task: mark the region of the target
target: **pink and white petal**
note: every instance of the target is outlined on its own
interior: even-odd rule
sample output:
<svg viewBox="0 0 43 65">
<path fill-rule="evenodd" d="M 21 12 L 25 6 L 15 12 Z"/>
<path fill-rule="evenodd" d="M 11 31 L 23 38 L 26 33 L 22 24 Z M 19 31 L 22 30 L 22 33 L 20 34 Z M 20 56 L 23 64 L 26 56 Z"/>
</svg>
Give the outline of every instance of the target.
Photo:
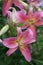
<svg viewBox="0 0 43 65">
<path fill-rule="evenodd" d="M 9 56 L 16 51 L 18 47 L 14 48 L 10 48 L 6 53 L 7 56 Z"/>
<path fill-rule="evenodd" d="M 20 9 L 24 9 L 24 7 L 20 1 L 21 0 L 13 0 L 14 5 L 20 8 Z"/>
<path fill-rule="evenodd" d="M 35 31 L 31 30 L 31 28 L 29 28 L 28 27 L 27 32 L 26 31 L 24 36 L 25 36 L 23 39 L 23 43 L 27 43 L 28 44 L 32 43 L 36 41 L 36 39 L 35 34 L 36 36 Z"/>
<path fill-rule="evenodd" d="M 18 46 L 18 44 L 16 42 L 16 38 L 14 37 L 9 37 L 11 38 L 7 38 L 3 40 L 3 45 L 9 48 L 14 48 Z"/>
<path fill-rule="evenodd" d="M 20 39 L 22 40 L 22 44 L 23 43 L 27 42 L 29 38 L 28 33 L 29 33 L 27 29 L 26 31 L 22 32 L 20 36 Z"/>
<path fill-rule="evenodd" d="M 4 4 L 2 8 L 2 13 L 4 17 L 7 13 L 7 12 L 12 5 L 13 1 L 11 0 L 5 0 Z"/>
<path fill-rule="evenodd" d="M 31 60 L 31 54 L 28 47 L 27 46 L 25 47 L 21 47 L 20 50 L 21 51 L 23 55 L 26 60 L 26 61 L 30 62 Z"/>
<path fill-rule="evenodd" d="M 7 13 L 8 17 L 7 15 L 8 20 L 11 20 L 12 16 L 11 18 L 12 13 L 13 12 L 9 11 Z"/>
<path fill-rule="evenodd" d="M 27 19 L 26 12 L 23 8 L 21 11 L 18 11 L 15 13 L 16 17 L 20 22 L 20 23 L 24 23 Z"/>
<path fill-rule="evenodd" d="M 41 19 L 39 22 L 38 20 L 35 24 L 36 26 L 40 26 L 43 25 L 43 21 Z"/>
</svg>

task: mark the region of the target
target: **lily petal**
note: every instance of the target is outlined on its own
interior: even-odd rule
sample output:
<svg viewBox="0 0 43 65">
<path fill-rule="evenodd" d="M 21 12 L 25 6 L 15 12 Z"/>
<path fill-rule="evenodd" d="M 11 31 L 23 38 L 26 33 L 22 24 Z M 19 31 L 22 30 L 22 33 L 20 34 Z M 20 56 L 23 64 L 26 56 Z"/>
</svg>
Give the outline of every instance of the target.
<svg viewBox="0 0 43 65">
<path fill-rule="evenodd" d="M 9 37 L 11 38 L 7 38 L 3 40 L 3 45 L 9 48 L 14 48 L 18 46 L 18 44 L 16 42 L 16 38 L 14 37 Z"/>
<path fill-rule="evenodd" d="M 17 33 L 18 35 L 22 34 L 22 30 L 21 27 L 17 27 Z"/>
<path fill-rule="evenodd" d="M 29 50 L 31 54 L 32 52 L 32 45 L 31 44 L 27 45 L 29 46 Z"/>
<path fill-rule="evenodd" d="M 12 5 L 13 1 L 11 0 L 5 0 L 4 4 L 2 8 L 2 13 L 4 17 L 7 13 L 7 12 Z"/>
<path fill-rule="evenodd" d="M 16 16 L 21 23 L 25 22 L 27 19 L 26 12 L 23 8 L 21 11 L 17 11 L 16 14 Z"/>
<path fill-rule="evenodd" d="M 29 2 L 27 3 L 38 2 L 38 0 L 26 0 Z"/>
<path fill-rule="evenodd" d="M 43 17 L 43 11 L 39 11 L 40 15 L 40 17 Z"/>
<path fill-rule="evenodd" d="M 31 60 L 31 54 L 28 47 L 24 45 L 26 47 L 21 47 L 20 50 L 25 58 L 26 60 L 26 61 L 30 62 Z"/>
<path fill-rule="evenodd" d="M 33 35 L 29 43 L 35 42 L 36 40 L 36 27 L 33 25 L 29 27 L 33 33 Z"/>
<path fill-rule="evenodd" d="M 29 27 L 29 25 L 26 21 L 22 27 L 22 29 L 25 29 Z"/>
<path fill-rule="evenodd" d="M 43 25 L 43 21 L 41 19 L 39 22 L 38 20 L 35 24 L 36 26 L 40 26 Z"/>
<path fill-rule="evenodd" d="M 6 53 L 7 56 L 9 56 L 16 51 L 18 47 L 14 48 L 10 48 Z"/>
<path fill-rule="evenodd" d="M 32 18 L 33 12 L 33 7 L 30 7 L 29 11 L 28 12 L 28 18 Z"/>
<path fill-rule="evenodd" d="M 38 11 L 36 12 L 35 12 L 33 16 L 35 17 L 33 18 L 40 19 L 42 16 L 43 18 L 43 11 Z"/>
<path fill-rule="evenodd" d="M 24 7 L 20 1 L 21 0 L 13 0 L 14 5 L 20 8 L 21 9 L 25 8 Z"/>
<path fill-rule="evenodd" d="M 32 43 L 36 41 L 36 38 L 34 34 L 35 34 L 35 31 L 30 28 L 31 29 L 28 28 L 26 32 L 25 32 L 23 37 L 22 35 L 23 39 L 23 43 L 27 43 L 28 44 Z"/>
<path fill-rule="evenodd" d="M 37 7 L 42 6 L 43 6 L 43 1 L 42 1 L 35 6 L 39 6 Z"/>
<path fill-rule="evenodd" d="M 7 15 L 8 19 L 11 19 L 12 12 L 10 11 L 7 12 L 8 17 Z"/>
</svg>

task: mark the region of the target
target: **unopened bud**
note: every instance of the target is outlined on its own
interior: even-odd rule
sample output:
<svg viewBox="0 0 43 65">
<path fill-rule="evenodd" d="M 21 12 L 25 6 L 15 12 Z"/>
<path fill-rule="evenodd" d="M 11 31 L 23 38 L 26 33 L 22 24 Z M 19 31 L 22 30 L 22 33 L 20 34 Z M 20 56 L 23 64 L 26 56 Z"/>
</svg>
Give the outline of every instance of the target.
<svg viewBox="0 0 43 65">
<path fill-rule="evenodd" d="M 5 25 L 0 31 L 0 36 L 7 32 L 9 28 L 9 25 Z"/>
<path fill-rule="evenodd" d="M 20 0 L 20 2 L 24 7 L 26 9 L 30 6 L 26 3 Z"/>
</svg>

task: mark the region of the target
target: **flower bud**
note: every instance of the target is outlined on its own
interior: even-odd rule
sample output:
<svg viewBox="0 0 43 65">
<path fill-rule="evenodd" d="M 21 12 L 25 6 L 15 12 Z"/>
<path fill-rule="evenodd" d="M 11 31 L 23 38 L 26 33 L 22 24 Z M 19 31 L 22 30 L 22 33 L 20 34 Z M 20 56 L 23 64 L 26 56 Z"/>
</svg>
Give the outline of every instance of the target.
<svg viewBox="0 0 43 65">
<path fill-rule="evenodd" d="M 8 24 L 7 26 L 6 24 L 0 31 L 0 36 L 7 32 L 9 28 Z"/>
<path fill-rule="evenodd" d="M 24 7 L 25 9 L 29 7 L 30 6 L 26 3 L 20 0 L 20 2 Z"/>
</svg>

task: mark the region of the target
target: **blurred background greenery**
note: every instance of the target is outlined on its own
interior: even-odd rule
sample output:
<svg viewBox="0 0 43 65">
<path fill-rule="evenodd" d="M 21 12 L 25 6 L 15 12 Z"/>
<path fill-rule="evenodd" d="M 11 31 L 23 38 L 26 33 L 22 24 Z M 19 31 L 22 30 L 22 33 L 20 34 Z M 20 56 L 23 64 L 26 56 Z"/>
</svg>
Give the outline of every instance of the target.
<svg viewBox="0 0 43 65">
<path fill-rule="evenodd" d="M 7 54 L 5 54 L 8 49 L 9 48 L 4 47 L 0 42 L 0 65 L 43 65 L 43 26 L 39 26 L 41 27 L 37 27 L 37 41 L 36 42 L 32 44 L 32 49 L 33 47 L 32 51 L 33 49 L 32 56 L 32 61 L 30 63 L 25 60 L 21 53 L 19 49 L 14 53 L 12 55 L 8 57 L 5 55 Z M 0 1 L 0 30 L 6 23 L 6 17 L 2 16 L 2 11 L 3 1 L 4 0 Z M 9 35 L 7 31 L 5 34 L 0 37 L 0 38 L 5 39 L 3 38 L 9 37 Z M 43 7 L 42 8 L 43 10 Z"/>
</svg>

